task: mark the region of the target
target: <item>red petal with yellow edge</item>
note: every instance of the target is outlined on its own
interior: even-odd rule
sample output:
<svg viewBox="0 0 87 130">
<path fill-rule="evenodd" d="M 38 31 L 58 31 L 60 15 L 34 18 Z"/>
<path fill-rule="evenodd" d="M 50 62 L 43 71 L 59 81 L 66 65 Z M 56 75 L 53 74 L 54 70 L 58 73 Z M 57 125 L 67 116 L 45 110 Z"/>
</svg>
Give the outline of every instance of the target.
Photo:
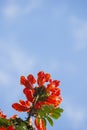
<svg viewBox="0 0 87 130">
<path fill-rule="evenodd" d="M 25 85 L 26 85 L 27 81 L 25 77 L 23 76 L 21 76 L 20 79 L 20 84 Z"/>
<path fill-rule="evenodd" d="M 56 87 L 60 85 L 60 81 L 58 80 L 54 80 L 53 83 L 54 83 Z"/>
<path fill-rule="evenodd" d="M 31 83 L 23 76 L 21 76 L 20 79 L 20 84 L 24 85 L 25 87 L 29 89 L 33 89 L 33 87 Z"/>
<path fill-rule="evenodd" d="M 33 91 L 27 88 L 26 87 L 23 91 L 23 92 L 28 100 L 32 102 L 33 100 Z"/>
<path fill-rule="evenodd" d="M 6 116 L 0 109 L 0 118 L 6 118 Z"/>
<path fill-rule="evenodd" d="M 23 100 L 19 100 L 19 101 L 21 105 L 25 105 L 25 101 Z"/>
<path fill-rule="evenodd" d="M 45 81 L 48 82 L 49 81 L 51 77 L 49 73 L 46 73 L 45 76 Z"/>
<path fill-rule="evenodd" d="M 43 119 L 38 119 L 40 118 L 36 117 L 34 122 L 36 127 L 37 127 L 38 130 L 46 130 L 45 124 Z"/>
<path fill-rule="evenodd" d="M 38 75 L 37 82 L 39 86 L 39 87 L 43 86 L 46 80 L 45 79 L 45 73 L 42 71 L 41 71 L 36 75 Z"/>
<path fill-rule="evenodd" d="M 44 71 L 39 71 L 41 72 L 38 72 L 37 76 L 38 74 L 38 77 L 43 77 L 45 75 Z"/>
<path fill-rule="evenodd" d="M 14 114 L 14 115 L 9 118 L 11 119 L 15 119 L 19 116 L 16 114 Z"/>
<path fill-rule="evenodd" d="M 36 81 L 33 75 L 31 74 L 27 76 L 28 81 L 32 84 L 35 84 L 36 82 Z"/>
<path fill-rule="evenodd" d="M 20 112 L 28 112 L 29 110 L 30 109 L 25 106 L 23 106 L 18 103 L 14 103 L 13 105 L 12 103 L 12 107 L 16 110 Z"/>
<path fill-rule="evenodd" d="M 54 95 L 59 96 L 61 91 L 60 88 L 55 88 L 52 92 L 51 96 L 52 95 L 56 94 Z"/>
</svg>

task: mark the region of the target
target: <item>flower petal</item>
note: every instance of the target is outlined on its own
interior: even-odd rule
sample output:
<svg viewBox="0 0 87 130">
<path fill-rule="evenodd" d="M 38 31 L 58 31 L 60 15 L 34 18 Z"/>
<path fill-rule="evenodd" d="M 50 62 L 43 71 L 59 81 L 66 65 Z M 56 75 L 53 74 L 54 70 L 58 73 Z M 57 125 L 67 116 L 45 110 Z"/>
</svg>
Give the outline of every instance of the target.
<svg viewBox="0 0 87 130">
<path fill-rule="evenodd" d="M 27 76 L 28 81 L 32 84 L 35 84 L 36 82 L 36 81 L 33 75 L 31 74 Z"/>
<path fill-rule="evenodd" d="M 29 110 L 29 108 L 25 106 L 23 106 L 18 103 L 14 103 L 13 105 L 12 103 L 12 107 L 16 110 L 20 112 L 28 112 Z"/>
</svg>

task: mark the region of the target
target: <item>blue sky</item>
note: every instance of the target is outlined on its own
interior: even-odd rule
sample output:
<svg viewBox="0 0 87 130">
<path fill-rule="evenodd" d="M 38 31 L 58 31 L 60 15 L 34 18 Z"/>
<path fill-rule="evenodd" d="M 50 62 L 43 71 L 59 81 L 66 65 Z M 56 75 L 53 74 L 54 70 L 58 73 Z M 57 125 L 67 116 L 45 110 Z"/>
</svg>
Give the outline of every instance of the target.
<svg viewBox="0 0 87 130">
<path fill-rule="evenodd" d="M 57 79 L 61 80 L 61 84 L 60 88 L 62 89 L 62 95 L 64 99 L 61 105 L 64 109 L 62 116 L 58 121 L 54 121 L 54 127 L 48 126 L 48 130 L 87 130 L 87 93 L 86 95 L 87 89 L 87 57 L 86 59 L 87 53 L 87 1 L 85 0 L 26 0 L 1 0 L 0 3 L 0 100 L 0 107 L 9 117 L 13 115 L 16 111 L 11 108 L 11 104 L 18 101 L 19 99 L 24 98 L 22 91 L 23 87 L 19 83 L 20 76 L 23 75 L 27 76 L 30 72 L 35 75 L 41 70 L 51 73 L 53 79 Z M 24 117 L 24 114 L 21 115 Z"/>
</svg>

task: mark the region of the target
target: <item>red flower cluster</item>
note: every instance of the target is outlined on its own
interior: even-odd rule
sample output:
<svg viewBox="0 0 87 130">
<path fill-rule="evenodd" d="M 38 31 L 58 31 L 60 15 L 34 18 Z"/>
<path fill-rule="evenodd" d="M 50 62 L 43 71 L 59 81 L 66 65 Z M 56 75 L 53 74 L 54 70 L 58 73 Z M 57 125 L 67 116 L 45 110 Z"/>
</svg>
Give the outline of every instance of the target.
<svg viewBox="0 0 87 130">
<path fill-rule="evenodd" d="M 14 126 L 10 125 L 12 126 L 7 127 L 9 128 L 3 127 L 5 126 L 0 127 L 0 130 L 16 130 Z M 0 109 L 0 118 L 5 118 L 6 120 L 6 116 Z M 16 118 L 16 115 L 14 115 L 11 117 L 12 119 Z"/>
<path fill-rule="evenodd" d="M 57 119 L 61 116 L 61 112 L 63 112 L 63 109 L 59 108 L 60 103 L 62 102 L 61 91 L 59 87 L 60 83 L 60 81 L 51 79 L 51 75 L 42 71 L 41 71 L 37 74 L 37 78 L 36 80 L 32 74 L 29 74 L 27 77 L 21 76 L 20 80 L 20 84 L 24 86 L 23 93 L 25 94 L 26 100 L 19 100 L 19 103 L 13 103 L 12 106 L 14 109 L 20 112 L 27 112 L 28 116 L 26 119 L 27 120 L 22 120 L 22 119 L 17 117 L 17 115 L 14 115 L 8 119 L 7 120 L 7 116 L 0 110 L 0 130 L 17 130 L 25 128 L 26 130 L 31 129 L 33 130 L 34 129 L 32 123 L 32 116 L 35 117 L 34 123 L 37 129 L 40 130 L 46 130 L 46 123 L 47 119 L 48 121 L 52 126 L 53 124 L 53 122 L 51 118 L 56 119 Z"/>
<path fill-rule="evenodd" d="M 6 116 L 0 109 L 0 118 L 6 118 Z"/>
<path fill-rule="evenodd" d="M 0 130 L 17 130 L 13 127 L 15 126 L 9 126 L 8 128 L 2 127 L 1 126 Z"/>
<path fill-rule="evenodd" d="M 31 74 L 26 77 L 28 78 L 26 78 L 23 76 L 21 76 L 20 81 L 21 85 L 23 85 L 26 87 L 23 89 L 23 93 L 25 94 L 27 100 L 26 101 L 22 100 L 19 101 L 19 103 L 16 103 L 12 104 L 12 107 L 16 110 L 20 112 L 29 112 L 27 113 L 31 112 L 31 109 L 33 105 L 34 111 L 38 111 L 36 110 L 39 109 L 44 105 L 53 105 L 55 108 L 59 106 L 62 101 L 62 97 L 60 95 L 60 88 L 58 86 L 60 85 L 60 81 L 56 80 L 52 80 L 51 77 L 52 76 L 48 73 L 43 73 L 45 72 L 41 71 L 37 74 L 37 78 L 36 80 L 32 74 Z M 41 123 L 38 123 L 38 118 L 36 115 L 35 124 L 38 130 L 46 130 L 46 127 L 45 127 L 43 119 L 40 119 L 39 122 Z M 39 85 L 35 86 L 33 85 L 37 83 L 37 84 Z"/>
</svg>

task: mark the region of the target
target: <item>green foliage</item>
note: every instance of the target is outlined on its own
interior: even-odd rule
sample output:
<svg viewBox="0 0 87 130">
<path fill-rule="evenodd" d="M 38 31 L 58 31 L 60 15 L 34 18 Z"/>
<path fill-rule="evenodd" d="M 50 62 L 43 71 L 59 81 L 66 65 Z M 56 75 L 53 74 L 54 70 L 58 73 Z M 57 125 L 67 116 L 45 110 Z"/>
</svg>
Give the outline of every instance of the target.
<svg viewBox="0 0 87 130">
<path fill-rule="evenodd" d="M 0 127 L 4 126 L 5 127 L 7 128 L 8 127 L 11 125 L 15 126 L 16 130 L 36 130 L 32 127 L 34 126 L 30 126 L 29 123 L 30 122 L 24 121 L 23 120 L 19 118 L 13 119 L 8 120 L 4 118 L 0 118 Z"/>
<path fill-rule="evenodd" d="M 4 126 L 7 127 L 9 126 L 9 121 L 8 120 L 4 118 L 0 118 L 0 127 Z"/>
<path fill-rule="evenodd" d="M 27 121 L 23 121 L 21 118 L 17 118 L 15 119 L 11 119 L 10 121 L 13 125 L 14 123 L 15 128 L 18 130 L 28 130 L 27 126 L 29 126 L 28 122 Z M 32 130 L 32 129 L 31 128 L 31 130 Z"/>
<path fill-rule="evenodd" d="M 53 120 L 48 116 L 46 116 L 46 118 L 50 125 L 53 126 Z"/>
<path fill-rule="evenodd" d="M 28 129 L 25 124 L 20 124 L 22 125 L 17 125 L 16 128 L 18 130 L 28 130 Z"/>
<path fill-rule="evenodd" d="M 61 114 L 63 111 L 63 109 L 59 107 L 57 108 L 56 108 L 52 105 L 43 105 L 41 109 L 38 110 L 38 115 L 40 115 L 40 117 L 44 119 L 45 123 L 46 124 L 47 124 L 47 120 L 51 126 L 53 126 L 53 122 L 52 117 L 54 119 L 58 119 L 61 115 Z"/>
</svg>

